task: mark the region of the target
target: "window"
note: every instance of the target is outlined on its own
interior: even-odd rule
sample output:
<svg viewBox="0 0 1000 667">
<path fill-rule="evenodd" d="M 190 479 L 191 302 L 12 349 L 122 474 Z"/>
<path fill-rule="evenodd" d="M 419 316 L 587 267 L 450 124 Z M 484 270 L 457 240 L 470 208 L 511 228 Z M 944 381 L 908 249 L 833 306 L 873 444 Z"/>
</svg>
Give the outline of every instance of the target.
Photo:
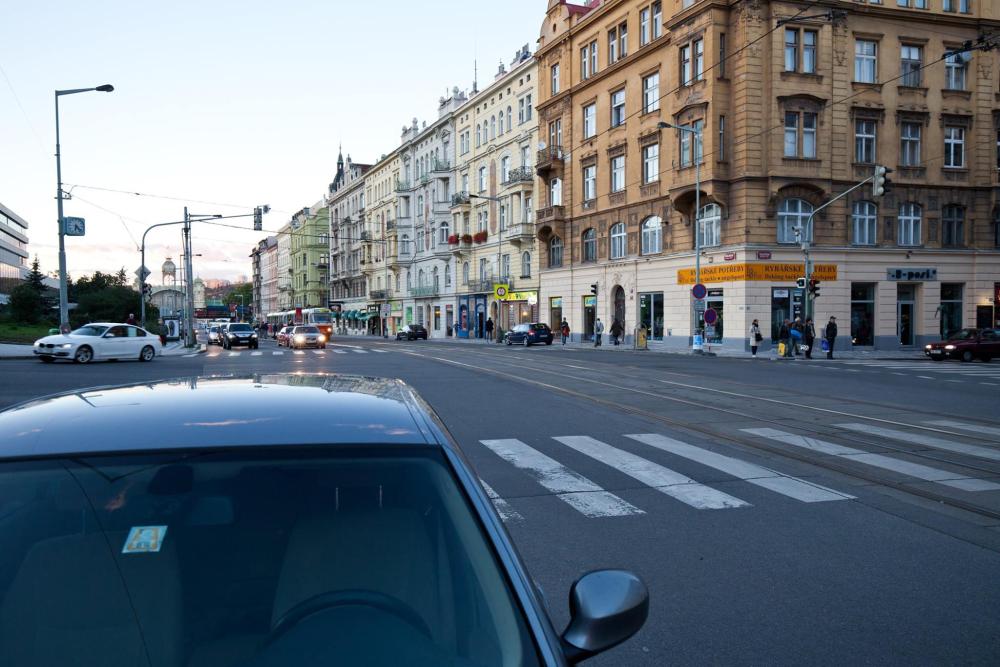
<svg viewBox="0 0 1000 667">
<path fill-rule="evenodd" d="M 523 200 L 522 211 L 522 223 L 529 224 L 533 222 L 532 217 L 532 197 L 529 195 L 525 195 Z"/>
<path fill-rule="evenodd" d="M 598 44 L 597 40 L 593 40 L 590 45 L 590 74 L 595 75 L 598 71 Z"/>
<path fill-rule="evenodd" d="M 450 262 L 445 265 L 444 272 L 444 283 L 445 287 L 451 286 L 451 275 Z"/>
<path fill-rule="evenodd" d="M 503 134 L 504 128 L 504 112 L 501 110 L 498 115 L 498 136 Z"/>
<path fill-rule="evenodd" d="M 561 238 L 557 236 L 550 238 L 549 245 L 549 267 L 558 267 L 562 266 L 563 256 L 563 246 Z"/>
<path fill-rule="evenodd" d="M 551 75 L 550 79 L 551 83 L 551 94 L 554 95 L 559 92 L 560 80 L 559 82 L 560 73 L 560 69 L 559 62 L 551 66 Z"/>
<path fill-rule="evenodd" d="M 525 122 L 530 121 L 532 117 L 533 112 L 532 101 L 532 94 L 528 94 L 524 99 L 526 100 L 525 113 Z"/>
<path fill-rule="evenodd" d="M 877 78 L 877 42 L 869 40 L 856 40 L 855 45 L 855 69 L 854 78 L 855 82 L 864 83 L 875 83 Z"/>
<path fill-rule="evenodd" d="M 921 219 L 922 211 L 920 206 L 915 203 L 909 202 L 901 205 L 899 209 L 898 222 L 898 245 L 903 246 L 916 246 L 921 244 Z"/>
<path fill-rule="evenodd" d="M 625 90 L 621 89 L 611 94 L 611 126 L 616 127 L 622 125 L 625 121 Z"/>
<path fill-rule="evenodd" d="M 681 168 L 685 168 L 691 166 L 692 162 L 691 152 L 692 148 L 692 134 L 687 131 L 680 131 L 678 137 L 680 149 L 679 148 L 680 166 Z"/>
<path fill-rule="evenodd" d="M 589 48 L 585 46 L 581 50 L 581 64 L 580 68 L 581 74 L 581 79 L 585 80 L 590 77 L 589 60 Z"/>
<path fill-rule="evenodd" d="M 952 90 L 966 90 L 966 85 L 967 64 L 963 59 L 963 54 L 951 53 L 945 57 L 945 88 Z"/>
<path fill-rule="evenodd" d="M 526 98 L 519 99 L 518 119 L 518 123 L 522 125 L 525 121 L 526 107 Z"/>
<path fill-rule="evenodd" d="M 960 283 L 942 283 L 940 301 L 940 338 L 947 339 L 953 333 L 962 328 L 963 314 L 963 299 L 964 285 Z"/>
<path fill-rule="evenodd" d="M 584 123 L 583 130 L 584 138 L 590 138 L 596 135 L 596 104 L 590 104 L 583 108 L 583 117 Z"/>
<path fill-rule="evenodd" d="M 652 25 L 653 39 L 659 38 L 662 34 L 663 26 L 662 19 L 661 2 L 657 1 L 651 5 L 653 21 Z"/>
<path fill-rule="evenodd" d="M 404 234 L 401 239 L 400 248 L 402 255 L 409 255 L 411 252 L 409 244 L 409 239 L 408 235 Z"/>
<path fill-rule="evenodd" d="M 508 282 L 510 275 L 510 254 L 505 254 L 501 256 L 501 261 L 500 272 L 501 282 Z"/>
<path fill-rule="evenodd" d="M 561 194 L 561 182 L 559 178 L 554 178 L 550 181 L 549 190 L 549 205 L 552 206 L 562 205 Z"/>
<path fill-rule="evenodd" d="M 726 60 L 726 33 L 719 33 L 718 41 L 719 47 L 719 56 L 717 64 L 718 74 L 719 78 L 725 78 L 726 74 L 725 64 Z"/>
<path fill-rule="evenodd" d="M 529 168 L 530 166 L 530 150 L 529 146 L 520 146 L 520 163 L 522 167 Z"/>
<path fill-rule="evenodd" d="M 643 112 L 646 113 L 653 111 L 659 110 L 660 106 L 659 85 L 659 73 L 657 72 L 643 78 L 642 82 L 643 86 Z"/>
<path fill-rule="evenodd" d="M 479 258 L 479 282 L 486 282 L 488 275 L 487 266 L 488 266 L 486 258 Z"/>
<path fill-rule="evenodd" d="M 627 22 L 623 22 L 618 29 L 619 45 L 618 43 L 619 59 L 627 57 L 628 53 L 628 31 Z"/>
<path fill-rule="evenodd" d="M 618 47 L 617 28 L 612 28 L 608 33 L 608 65 L 614 64 L 618 58 Z"/>
<path fill-rule="evenodd" d="M 964 210 L 961 206 L 955 205 L 949 205 L 944 208 L 942 215 L 942 245 L 948 247 L 961 247 L 964 243 Z"/>
<path fill-rule="evenodd" d="M 784 55 L 786 71 L 816 74 L 816 62 L 817 32 L 812 30 L 803 30 L 796 28 L 785 28 L 785 46 Z"/>
<path fill-rule="evenodd" d="M 999 171 L 1000 169 L 1000 129 L 997 129 L 996 134 L 996 166 Z"/>
<path fill-rule="evenodd" d="M 505 156 L 501 158 L 501 182 L 505 183 L 509 182 L 510 178 L 510 156 Z"/>
<path fill-rule="evenodd" d="M 657 253 L 663 252 L 663 225 L 658 217 L 654 215 L 644 220 L 642 224 L 642 255 L 653 255 Z"/>
<path fill-rule="evenodd" d="M 911 87 L 919 87 L 921 83 L 922 51 L 922 47 L 914 45 L 904 45 L 901 45 L 901 85 Z"/>
<path fill-rule="evenodd" d="M 694 65 L 694 80 L 702 80 L 704 73 L 704 39 L 699 39 L 694 41 L 695 62 Z"/>
<path fill-rule="evenodd" d="M 944 11 L 952 12 L 956 11 L 956 6 L 959 13 L 971 13 L 971 0 L 943 0 L 943 7 Z"/>
<path fill-rule="evenodd" d="M 611 158 L 610 162 L 611 166 L 611 192 L 622 192 L 625 188 L 625 155 L 619 155 Z"/>
<path fill-rule="evenodd" d="M 872 246 L 877 244 L 877 208 L 874 203 L 867 201 L 859 201 L 854 203 L 852 213 L 852 243 L 856 245 Z"/>
<path fill-rule="evenodd" d="M 691 50 L 690 45 L 684 45 L 680 47 L 680 79 L 682 85 L 689 85 L 691 81 Z"/>
<path fill-rule="evenodd" d="M 530 252 L 524 251 L 521 256 L 521 278 L 531 278 L 531 257 Z"/>
<path fill-rule="evenodd" d="M 497 117 L 493 116 L 490 121 L 490 135 L 489 137 L 491 141 L 496 138 L 496 118 Z"/>
<path fill-rule="evenodd" d="M 480 193 L 485 192 L 487 188 L 487 170 L 485 166 L 481 166 L 478 171 L 478 188 Z"/>
<path fill-rule="evenodd" d="M 562 138 L 561 119 L 557 119 L 549 124 L 549 140 L 550 148 L 557 149 L 562 146 Z"/>
<path fill-rule="evenodd" d="M 964 154 L 965 128 L 956 126 L 945 126 L 945 159 L 944 166 L 950 168 L 964 168 Z"/>
<path fill-rule="evenodd" d="M 505 231 L 507 227 L 507 205 L 502 203 L 498 207 L 499 222 L 500 230 Z"/>
<path fill-rule="evenodd" d="M 876 160 L 876 121 L 868 119 L 855 119 L 855 163 L 874 164 Z"/>
<path fill-rule="evenodd" d="M 721 207 L 713 203 L 702 207 L 699 221 L 700 247 L 713 247 L 721 244 Z"/>
<path fill-rule="evenodd" d="M 463 262 L 462 277 L 463 284 L 468 285 L 469 281 L 470 271 L 470 266 L 469 262 Z M 398 281 L 397 283 L 397 291 L 398 289 Z"/>
<path fill-rule="evenodd" d="M 816 158 L 817 152 L 816 138 L 817 122 L 817 114 L 810 112 L 785 112 L 784 157 Z"/>
<path fill-rule="evenodd" d="M 695 131 L 693 135 L 694 153 L 694 160 L 699 164 L 703 162 L 703 132 L 704 120 L 696 120 L 692 122 L 692 127 Z"/>
<path fill-rule="evenodd" d="M 597 258 L 597 243 L 596 230 L 592 228 L 585 230 L 582 236 L 583 254 L 583 262 L 594 262 Z"/>
<path fill-rule="evenodd" d="M 921 125 L 916 122 L 903 122 L 901 125 L 901 143 L 900 152 L 901 166 L 916 167 L 921 164 Z"/>
<path fill-rule="evenodd" d="M 922 9 L 927 9 L 927 0 L 897 0 L 898 7 L 904 7 Z"/>
<path fill-rule="evenodd" d="M 640 46 L 646 45 L 650 40 L 650 12 L 649 8 L 643 8 L 640 12 Z"/>
<path fill-rule="evenodd" d="M 584 201 L 593 201 L 596 197 L 596 165 L 588 165 L 583 168 L 583 197 Z"/>
<path fill-rule="evenodd" d="M 695 81 L 702 80 L 704 69 L 704 43 L 703 39 L 697 39 L 688 44 L 680 46 L 680 75 L 682 85 L 690 85 Z"/>
<path fill-rule="evenodd" d="M 488 218 L 488 211 L 484 208 L 477 211 L 477 232 L 482 232 L 487 230 Z"/>
<path fill-rule="evenodd" d="M 777 243 L 795 243 L 800 241 L 795 232 L 796 228 L 806 231 L 804 240 L 812 243 L 812 224 L 807 225 L 813 207 L 809 202 L 799 199 L 784 199 L 781 203 L 778 213 Z"/>
<path fill-rule="evenodd" d="M 481 128 L 479 124 L 477 124 L 476 129 L 476 144 L 477 148 L 481 146 Z"/>
<path fill-rule="evenodd" d="M 618 259 L 626 257 L 626 231 L 624 223 L 619 222 L 612 226 L 610 232 L 611 245 L 610 256 L 611 259 Z"/>
<path fill-rule="evenodd" d="M 643 184 L 647 184 L 655 182 L 659 180 L 659 144 L 651 144 L 643 147 L 642 151 L 643 163 Z"/>
<path fill-rule="evenodd" d="M 725 131 L 726 133 L 725 116 L 720 114 L 718 124 L 718 145 L 716 153 L 717 153 L 719 161 L 726 161 L 726 153 L 725 149 L 726 145 L 726 138 Z"/>
<path fill-rule="evenodd" d="M 445 221 L 441 223 L 439 235 L 439 242 L 442 244 L 446 244 L 449 236 L 449 231 L 450 231 L 448 222 Z"/>
</svg>

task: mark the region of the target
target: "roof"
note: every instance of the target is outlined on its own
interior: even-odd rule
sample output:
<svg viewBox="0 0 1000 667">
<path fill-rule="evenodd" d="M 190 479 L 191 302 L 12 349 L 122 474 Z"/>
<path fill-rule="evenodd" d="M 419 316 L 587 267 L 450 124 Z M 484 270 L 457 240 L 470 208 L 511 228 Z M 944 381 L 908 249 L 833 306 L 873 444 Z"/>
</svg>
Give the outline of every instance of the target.
<svg viewBox="0 0 1000 667">
<path fill-rule="evenodd" d="M 434 445 L 448 442 L 423 402 L 402 381 L 336 374 L 277 374 L 233 377 L 196 377 L 129 385 L 78 390 L 26 402 L 0 412 L 0 459 L 132 451 L 195 449 L 276 445 Z"/>
</svg>

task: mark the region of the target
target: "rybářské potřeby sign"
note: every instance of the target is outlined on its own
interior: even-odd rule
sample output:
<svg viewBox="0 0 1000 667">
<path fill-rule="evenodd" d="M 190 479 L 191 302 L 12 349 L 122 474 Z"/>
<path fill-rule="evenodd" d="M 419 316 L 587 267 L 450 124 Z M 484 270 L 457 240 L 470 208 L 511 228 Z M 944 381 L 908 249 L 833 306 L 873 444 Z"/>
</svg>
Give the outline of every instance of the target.
<svg viewBox="0 0 1000 667">
<path fill-rule="evenodd" d="M 887 268 L 887 280 L 892 281 L 905 281 L 909 282 L 930 281 L 937 281 L 937 268 L 917 268 L 905 267 L 903 268 Z"/>
<path fill-rule="evenodd" d="M 733 263 L 735 264 L 713 265 L 701 268 L 700 278 L 703 283 L 709 282 L 714 283 L 734 281 L 757 281 L 792 282 L 804 276 L 805 267 L 803 263 Z M 834 264 L 815 264 L 813 268 L 813 278 L 823 281 L 836 281 L 838 265 Z M 677 274 L 678 284 L 695 284 L 695 269 L 679 269 Z"/>
</svg>

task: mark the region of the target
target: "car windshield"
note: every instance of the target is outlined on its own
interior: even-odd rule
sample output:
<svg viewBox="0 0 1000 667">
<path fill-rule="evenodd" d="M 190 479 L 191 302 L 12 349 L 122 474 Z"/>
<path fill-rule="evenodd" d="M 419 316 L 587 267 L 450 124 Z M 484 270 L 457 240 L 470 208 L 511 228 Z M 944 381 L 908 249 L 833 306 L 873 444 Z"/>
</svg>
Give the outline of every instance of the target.
<svg viewBox="0 0 1000 667">
<path fill-rule="evenodd" d="M 253 331 L 252 327 L 248 324 L 233 324 L 228 327 L 228 331 L 235 332 L 249 332 Z"/>
<path fill-rule="evenodd" d="M 93 665 L 263 665 L 328 664 L 505 666 L 538 665 L 535 647 L 496 556 L 440 450 L 370 446 L 364 449 L 258 449 L 197 454 L 147 454 L 4 463 L 0 469 L 0 664 L 27 667 L 80 663 L 83 650 Z"/>
<path fill-rule="evenodd" d="M 210 332 L 216 333 L 219 331 L 219 327 L 215 326 L 214 326 L 210 328 Z"/>
<path fill-rule="evenodd" d="M 973 340 L 977 338 L 977 329 L 961 329 L 950 334 L 947 340 Z"/>
<path fill-rule="evenodd" d="M 316 334 L 320 332 L 316 327 L 312 326 L 300 326 L 295 328 L 295 334 Z"/>
<path fill-rule="evenodd" d="M 101 336 L 108 330 L 108 326 L 94 325 L 86 325 L 71 332 L 71 335 L 80 336 Z"/>
</svg>

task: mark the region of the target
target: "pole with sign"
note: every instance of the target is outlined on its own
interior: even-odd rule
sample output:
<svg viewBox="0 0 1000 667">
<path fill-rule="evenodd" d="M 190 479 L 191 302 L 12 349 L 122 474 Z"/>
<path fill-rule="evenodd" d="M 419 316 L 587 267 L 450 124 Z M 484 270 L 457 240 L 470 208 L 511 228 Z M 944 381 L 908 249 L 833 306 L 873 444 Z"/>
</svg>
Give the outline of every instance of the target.
<svg viewBox="0 0 1000 667">
<path fill-rule="evenodd" d="M 701 321 L 707 321 L 706 314 L 706 305 L 707 287 L 701 283 L 697 283 L 691 288 L 691 293 L 693 301 L 693 317 L 694 321 L 692 325 L 692 350 L 697 353 L 703 352 L 704 340 L 701 328 Z"/>
</svg>

